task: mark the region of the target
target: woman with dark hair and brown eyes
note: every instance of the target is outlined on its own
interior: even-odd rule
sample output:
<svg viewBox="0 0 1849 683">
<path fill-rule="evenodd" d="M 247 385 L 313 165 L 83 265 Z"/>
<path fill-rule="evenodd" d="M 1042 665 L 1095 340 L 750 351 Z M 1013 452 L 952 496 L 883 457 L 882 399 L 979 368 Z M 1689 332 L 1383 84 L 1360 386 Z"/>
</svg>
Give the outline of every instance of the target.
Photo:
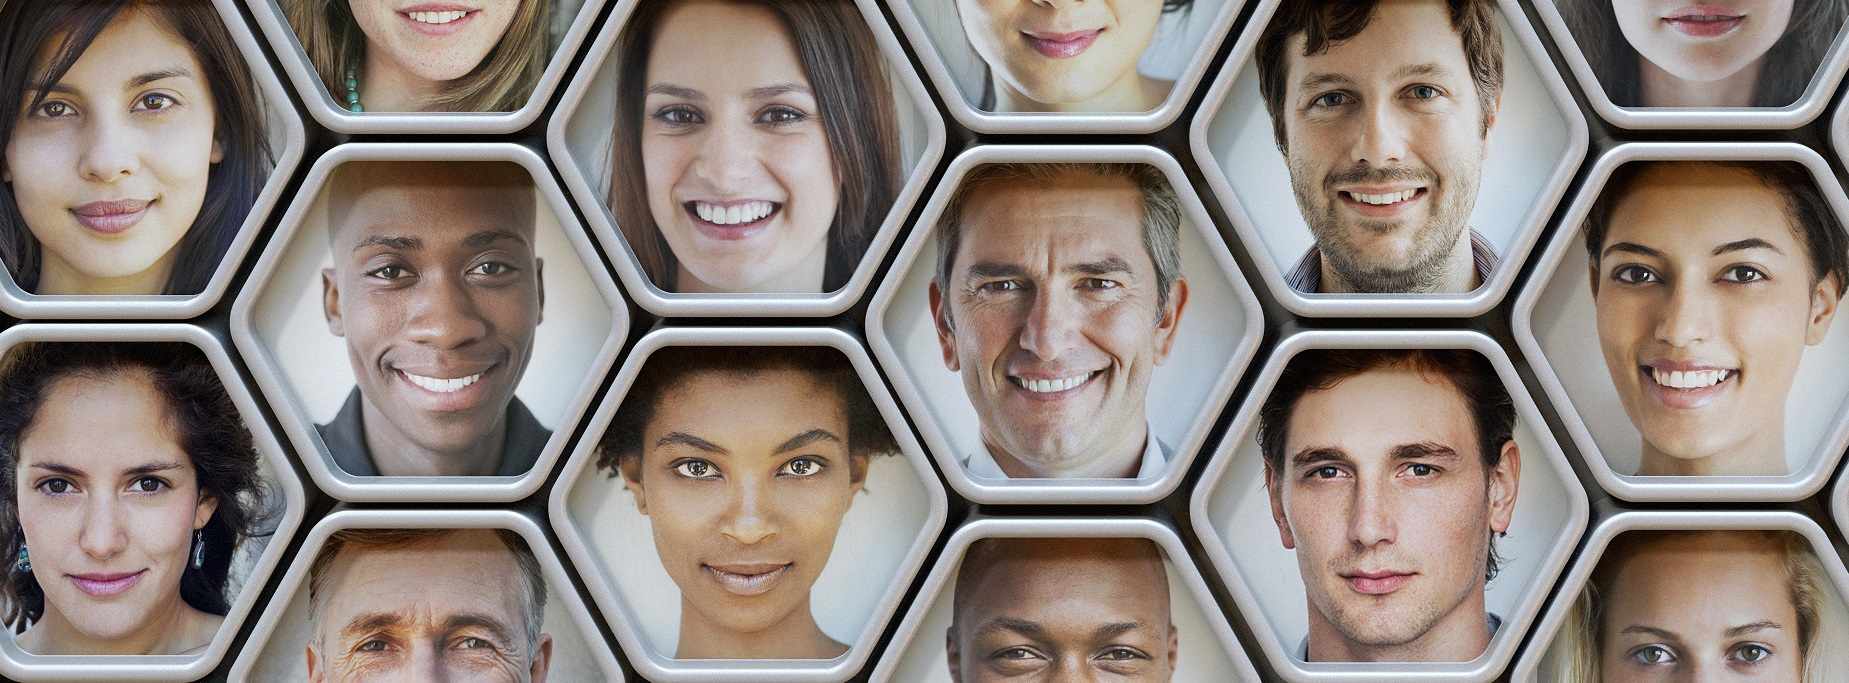
<svg viewBox="0 0 1849 683">
<path fill-rule="evenodd" d="M 978 106 L 986 111 L 1068 113 L 1140 113 L 1155 109 L 1169 96 L 1175 82 L 1141 74 L 1137 66 L 1155 39 L 1162 15 L 1190 10 L 1194 0 L 1095 0 L 1091 2 L 1047 2 L 1043 0 L 954 0 L 968 42 L 988 69 Z"/>
<path fill-rule="evenodd" d="M 268 500 L 251 435 L 203 352 L 187 343 L 107 342 L 29 342 L 13 348 L 0 362 L 0 531 L 7 563 L 0 573 L 0 613 L 24 650 L 41 655 L 110 654 L 141 655 L 197 654 L 207 647 L 219 629 L 233 596 L 227 595 L 230 567 L 241 542 L 260 534 Z"/>
<path fill-rule="evenodd" d="M 0 2 L 0 113 L 0 148 L 0 260 L 19 288 L 35 294 L 195 294 L 203 291 L 244 221 L 274 165 L 264 127 L 265 111 L 246 63 L 209 0 L 87 0 L 76 2 Z"/>
<path fill-rule="evenodd" d="M 895 199 L 901 178 L 896 105 L 876 39 L 852 0 L 662 0 L 638 5 L 618 42 L 617 113 L 610 203 L 620 230 L 656 286 L 672 293 L 832 292 L 847 283 Z"/>
<path fill-rule="evenodd" d="M 1794 104 L 1807 88 L 1849 15 L 1849 0 L 1737 0 L 1722 4 L 1677 0 L 1556 0 L 1568 27 L 1609 98 L 1620 107 L 1782 107 Z"/>
</svg>

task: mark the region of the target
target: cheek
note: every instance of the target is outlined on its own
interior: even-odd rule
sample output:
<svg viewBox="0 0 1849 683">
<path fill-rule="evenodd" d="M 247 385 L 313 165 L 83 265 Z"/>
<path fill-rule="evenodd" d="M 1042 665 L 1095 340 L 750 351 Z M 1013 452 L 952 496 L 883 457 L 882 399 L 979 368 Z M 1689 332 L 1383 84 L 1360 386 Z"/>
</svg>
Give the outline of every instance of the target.
<svg viewBox="0 0 1849 683">
<path fill-rule="evenodd" d="M 781 144 L 770 146 L 771 152 L 764 161 L 777 180 L 790 194 L 790 204 L 799 211 L 794 226 L 799 234 L 813 238 L 825 234 L 833 222 L 839 199 L 836 171 L 824 135 L 819 125 L 812 133 L 788 139 Z"/>
<path fill-rule="evenodd" d="M 679 486 L 657 481 L 646 483 L 644 487 L 649 518 L 659 554 L 664 558 L 683 558 L 694 554 L 705 544 L 717 538 L 720 513 L 728 503 L 729 495 L 714 487 Z"/>
<path fill-rule="evenodd" d="M 658 223 L 669 223 L 666 219 L 675 209 L 674 186 L 685 172 L 689 161 L 692 143 L 685 138 L 669 138 L 645 134 L 641 142 L 641 154 L 643 165 L 645 186 L 648 196 L 649 205 Z"/>
<path fill-rule="evenodd" d="M 66 203 L 61 200 L 62 190 L 71 186 L 76 165 L 75 152 L 77 146 L 72 136 L 54 133 L 26 133 L 15 136 L 5 149 L 5 161 L 12 180 L 8 187 L 20 209 L 27 216 L 30 227 L 34 214 L 44 212 L 48 206 L 54 207 Z"/>
<path fill-rule="evenodd" d="M 783 497 L 784 523 L 806 541 L 800 547 L 815 557 L 810 566 L 819 567 L 831 552 L 842 521 L 851 505 L 853 497 L 845 470 L 824 482 L 816 482 L 817 486 L 785 492 Z"/>
</svg>

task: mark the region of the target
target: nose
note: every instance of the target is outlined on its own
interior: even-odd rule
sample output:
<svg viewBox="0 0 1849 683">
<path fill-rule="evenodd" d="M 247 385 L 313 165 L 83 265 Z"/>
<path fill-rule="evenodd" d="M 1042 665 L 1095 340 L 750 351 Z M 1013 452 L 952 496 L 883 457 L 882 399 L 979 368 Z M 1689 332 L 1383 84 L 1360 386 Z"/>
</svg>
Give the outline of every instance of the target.
<svg viewBox="0 0 1849 683">
<path fill-rule="evenodd" d="M 82 142 L 84 146 L 78 157 L 80 175 L 87 181 L 105 183 L 111 183 L 140 171 L 140 160 L 143 141 L 140 134 L 132 128 L 106 116 L 97 115 L 87 127 L 87 133 Z"/>
<path fill-rule="evenodd" d="M 690 170 L 693 176 L 707 185 L 711 191 L 722 194 L 743 189 L 747 182 L 759 176 L 763 170 L 762 156 L 756 133 L 750 123 L 733 120 L 738 117 L 715 117 L 716 120 L 709 124 Z"/>
<path fill-rule="evenodd" d="M 427 683 L 445 683 L 455 677 L 449 672 L 446 660 L 431 642 L 415 642 L 410 645 L 411 650 L 407 664 L 409 679 Z"/>
<path fill-rule="evenodd" d="M 81 550 L 92 559 L 106 560 L 121 552 L 127 544 L 127 532 L 119 516 L 125 512 L 112 495 L 92 495 L 87 498 L 78 542 Z"/>
<path fill-rule="evenodd" d="M 1699 285 L 1675 283 L 1671 285 L 1670 299 L 1658 310 L 1654 333 L 1657 341 L 1678 348 L 1688 347 L 1708 340 L 1712 337 L 1714 326 L 1712 298 L 1701 292 Z"/>
<path fill-rule="evenodd" d="M 1407 156 L 1406 141 L 1407 137 L 1406 124 L 1399 109 L 1389 101 L 1369 104 L 1364 110 L 1364 119 L 1356 128 L 1351 161 L 1357 164 L 1363 163 L 1377 167 L 1393 166 L 1404 160 Z"/>
<path fill-rule="evenodd" d="M 1396 537 L 1396 526 L 1394 522 L 1386 483 L 1372 484 L 1357 482 L 1350 503 L 1349 532 L 1351 542 L 1362 548 L 1368 548 L 1385 543 L 1392 543 Z"/>
<path fill-rule="evenodd" d="M 778 529 L 775 511 L 771 507 L 771 493 L 767 489 L 768 482 L 748 477 L 738 477 L 728 494 L 731 498 L 719 528 L 720 533 L 740 544 L 749 545 L 758 543 L 776 534 Z"/>
<path fill-rule="evenodd" d="M 1076 305 L 1070 292 L 1054 287 L 1038 287 L 1018 334 L 1020 347 L 1043 360 L 1054 360 L 1077 344 L 1083 313 Z"/>
<path fill-rule="evenodd" d="M 465 346 L 486 336 L 490 327 L 460 274 L 424 274 L 410 302 L 411 308 L 405 328 L 410 339 L 417 343 L 448 349 Z"/>
</svg>

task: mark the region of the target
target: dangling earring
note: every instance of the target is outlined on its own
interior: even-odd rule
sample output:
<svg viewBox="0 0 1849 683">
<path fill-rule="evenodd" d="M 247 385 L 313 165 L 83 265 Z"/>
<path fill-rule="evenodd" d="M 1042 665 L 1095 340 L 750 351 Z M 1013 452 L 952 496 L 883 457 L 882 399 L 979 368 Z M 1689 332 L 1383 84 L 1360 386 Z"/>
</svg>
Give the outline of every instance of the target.
<svg viewBox="0 0 1849 683">
<path fill-rule="evenodd" d="M 196 529 L 193 541 L 191 559 L 191 564 L 194 569 L 202 569 L 204 560 L 204 547 L 201 535 L 201 530 Z M 23 556 L 23 547 L 22 549 L 22 558 Z"/>
<path fill-rule="evenodd" d="M 29 574 L 32 570 L 32 568 L 26 544 L 22 543 L 19 547 L 16 557 L 15 566 L 16 571 L 23 574 Z"/>
</svg>

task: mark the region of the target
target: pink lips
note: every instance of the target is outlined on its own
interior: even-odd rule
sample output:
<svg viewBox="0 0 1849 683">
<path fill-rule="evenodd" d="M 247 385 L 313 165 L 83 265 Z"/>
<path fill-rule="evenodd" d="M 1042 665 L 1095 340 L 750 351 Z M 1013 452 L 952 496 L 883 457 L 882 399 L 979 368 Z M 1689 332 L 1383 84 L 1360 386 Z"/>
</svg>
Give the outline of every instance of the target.
<svg viewBox="0 0 1849 683">
<path fill-rule="evenodd" d="M 98 573 L 67 575 L 74 585 L 81 591 L 93 597 L 107 597 L 121 594 L 136 585 L 147 570 L 126 573 Z"/>
<path fill-rule="evenodd" d="M 1663 17 L 1663 21 L 1676 30 L 1691 37 L 1702 38 L 1718 37 L 1732 32 L 1744 23 L 1745 16 L 1730 8 L 1713 5 L 1695 5 L 1678 9 Z"/>
<path fill-rule="evenodd" d="M 773 589 L 793 565 L 789 563 L 737 563 L 720 565 L 701 565 L 702 570 L 725 590 L 736 595 L 747 597 L 764 594 Z"/>
<path fill-rule="evenodd" d="M 1054 59 L 1064 59 L 1078 56 L 1090 47 L 1104 29 L 1100 28 L 1086 31 L 1055 33 L 1039 33 L 1023 32 L 1023 36 L 1035 50 L 1044 56 Z"/>
<path fill-rule="evenodd" d="M 1725 378 L 1713 385 L 1697 388 L 1676 388 L 1657 383 L 1653 370 L 1680 371 L 1725 370 L 1720 368 L 1690 362 L 1657 361 L 1650 364 L 1639 366 L 1640 379 L 1649 395 L 1664 407 L 1682 410 L 1698 409 L 1708 406 L 1733 387 L 1738 381 L 1738 370 L 1730 370 Z"/>
<path fill-rule="evenodd" d="M 136 225 L 146 214 L 153 200 L 141 200 L 130 199 L 122 200 L 91 202 L 69 209 L 80 224 L 94 232 L 106 235 L 114 235 L 124 232 Z"/>
<path fill-rule="evenodd" d="M 1416 574 L 1385 571 L 1379 572 L 1364 572 L 1346 575 L 1343 577 L 1355 592 L 1370 595 L 1384 595 L 1392 593 L 1400 589 L 1413 578 Z"/>
<path fill-rule="evenodd" d="M 430 36 L 447 36 L 460 31 L 480 14 L 479 9 L 449 4 L 427 3 L 397 10 L 398 15 L 415 31 Z M 421 22 L 411 18 L 410 14 L 414 12 L 445 12 L 448 11 L 458 11 L 467 12 L 464 16 L 444 24 L 432 24 Z"/>
</svg>

